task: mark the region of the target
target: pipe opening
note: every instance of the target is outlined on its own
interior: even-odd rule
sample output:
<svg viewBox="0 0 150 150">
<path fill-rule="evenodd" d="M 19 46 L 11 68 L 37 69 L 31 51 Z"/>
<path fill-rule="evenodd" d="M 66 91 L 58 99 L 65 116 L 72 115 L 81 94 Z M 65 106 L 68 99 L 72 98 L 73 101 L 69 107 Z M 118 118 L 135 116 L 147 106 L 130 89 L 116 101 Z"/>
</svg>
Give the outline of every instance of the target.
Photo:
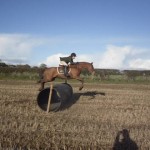
<svg viewBox="0 0 150 150">
<path fill-rule="evenodd" d="M 53 86 L 51 102 L 50 107 L 50 111 L 57 111 L 65 108 L 70 101 L 71 103 L 73 93 L 73 89 L 72 89 L 71 85 L 64 83 L 60 84 L 58 84 Z M 43 111 L 47 111 L 49 95 L 50 93 L 50 88 L 46 88 L 44 89 L 38 94 L 37 101 L 38 105 Z"/>
<path fill-rule="evenodd" d="M 43 111 L 47 111 L 48 101 L 50 92 L 50 88 L 47 88 L 43 90 L 38 94 L 37 101 L 38 105 Z M 60 107 L 61 103 L 61 99 L 59 94 L 56 89 L 53 89 L 52 94 L 50 109 L 50 111 L 57 111 Z"/>
</svg>

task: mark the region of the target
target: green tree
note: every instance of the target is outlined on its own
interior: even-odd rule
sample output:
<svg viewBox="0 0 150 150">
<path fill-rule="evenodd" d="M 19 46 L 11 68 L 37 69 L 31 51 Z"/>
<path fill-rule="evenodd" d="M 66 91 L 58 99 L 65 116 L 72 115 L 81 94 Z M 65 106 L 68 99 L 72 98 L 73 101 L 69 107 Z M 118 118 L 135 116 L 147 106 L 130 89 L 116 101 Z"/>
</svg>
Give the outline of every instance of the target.
<svg viewBox="0 0 150 150">
<path fill-rule="evenodd" d="M 43 63 L 41 64 L 40 64 L 39 68 L 46 68 L 47 66 L 47 65 Z"/>
</svg>

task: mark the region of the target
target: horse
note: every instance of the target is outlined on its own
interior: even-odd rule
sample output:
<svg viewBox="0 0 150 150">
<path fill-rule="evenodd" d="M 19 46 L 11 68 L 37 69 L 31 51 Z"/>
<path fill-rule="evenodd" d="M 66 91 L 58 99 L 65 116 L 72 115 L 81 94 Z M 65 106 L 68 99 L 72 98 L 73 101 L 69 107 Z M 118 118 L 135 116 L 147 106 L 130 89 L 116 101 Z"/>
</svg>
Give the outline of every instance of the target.
<svg viewBox="0 0 150 150">
<path fill-rule="evenodd" d="M 87 69 L 93 76 L 95 73 L 95 69 L 94 71 L 93 63 L 85 62 L 77 62 L 76 64 L 70 65 L 69 66 L 69 73 L 68 71 L 69 77 L 67 77 L 63 74 L 65 73 L 60 73 L 59 69 L 60 70 L 64 70 L 63 69 L 64 66 L 54 67 L 52 67 L 44 69 L 44 70 L 40 75 L 40 80 L 37 82 L 41 84 L 41 88 L 40 86 L 39 91 L 42 91 L 44 88 L 44 84 L 47 82 L 51 82 L 55 80 L 55 78 L 58 78 L 65 79 L 66 83 L 67 81 L 67 79 L 75 79 L 81 82 L 81 87 L 80 85 L 79 90 L 82 90 L 84 82 L 84 79 L 80 77 L 81 72 L 85 69 Z"/>
</svg>

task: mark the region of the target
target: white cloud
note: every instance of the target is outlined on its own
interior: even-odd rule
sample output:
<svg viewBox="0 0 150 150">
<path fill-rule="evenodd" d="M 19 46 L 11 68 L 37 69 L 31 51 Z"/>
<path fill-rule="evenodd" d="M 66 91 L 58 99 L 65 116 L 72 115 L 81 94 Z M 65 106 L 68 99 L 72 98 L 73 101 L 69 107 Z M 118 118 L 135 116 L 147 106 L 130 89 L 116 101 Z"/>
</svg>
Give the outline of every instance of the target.
<svg viewBox="0 0 150 150">
<path fill-rule="evenodd" d="M 105 53 L 100 53 L 100 52 L 95 54 L 91 52 L 91 54 L 78 54 L 76 59 L 74 60 L 80 62 L 80 61 L 93 62 L 94 62 L 94 67 L 96 68 L 115 69 L 150 69 L 150 59 L 147 59 L 147 60 L 143 58 L 138 59 L 139 56 L 142 55 L 144 56 L 144 53 L 147 52 L 145 49 L 139 49 L 134 47 L 128 46 L 116 46 L 111 45 L 107 46 L 105 51 L 103 52 Z M 65 57 L 69 55 L 65 54 L 57 53 L 59 54 L 50 55 L 52 56 L 47 57 L 46 61 L 43 61 L 43 64 L 44 63 L 51 67 L 52 66 L 58 66 L 59 62 L 59 57 Z"/>
<path fill-rule="evenodd" d="M 46 38 L 36 37 L 26 34 L 0 34 L 0 59 L 1 59 L 8 63 L 29 63 L 30 60 L 31 62 L 31 54 L 35 54 L 36 52 L 36 48 L 42 49 L 44 56 L 48 53 L 54 53 L 54 51 L 58 51 L 54 54 L 49 56 L 44 60 L 39 63 L 37 61 L 37 64 L 45 63 L 48 67 L 54 66 L 58 66 L 59 64 L 59 57 L 65 57 L 69 55 L 70 54 L 64 53 L 63 54 L 65 48 L 66 42 L 70 40 L 61 38 L 57 37 L 51 38 Z M 90 62 L 94 62 L 94 67 L 97 68 L 103 68 L 124 69 L 150 69 L 150 51 L 147 49 L 140 49 L 135 47 L 129 46 L 121 46 L 109 45 L 102 51 L 96 52 L 96 50 L 91 51 L 89 50 L 85 53 L 77 53 L 77 57 L 75 60 L 76 62 L 83 61 Z M 37 52 L 36 57 L 36 61 L 40 60 L 41 56 L 39 56 L 43 53 L 38 54 Z M 48 48 L 45 50 L 42 48 L 44 47 Z M 70 46 L 74 48 L 74 44 Z M 59 49 L 64 49 L 59 52 Z M 76 44 L 75 46 L 79 44 L 80 45 L 79 43 L 75 43 Z"/>
<path fill-rule="evenodd" d="M 31 54 L 33 48 L 38 46 L 43 43 L 41 39 L 37 39 L 30 36 L 26 34 L 27 35 L 21 34 L 0 34 L 0 59 L 4 60 L 5 62 L 12 63 L 27 62 Z"/>
<path fill-rule="evenodd" d="M 108 46 L 105 52 L 102 56 L 100 61 L 99 62 L 98 68 L 105 68 L 122 69 L 150 69 L 150 59 L 146 59 L 147 55 L 149 54 L 149 50 L 148 49 L 134 48 L 136 47 L 126 46 L 119 46 L 121 47 L 110 45 L 112 46 Z"/>
<path fill-rule="evenodd" d="M 58 58 L 62 57 L 66 57 L 70 55 L 71 54 L 67 54 L 57 53 L 59 54 L 54 54 L 48 57 L 47 57 L 45 61 L 39 63 L 38 65 L 42 64 L 43 63 L 50 67 L 54 66 L 55 67 L 59 65 L 60 59 Z M 74 61 L 75 62 L 82 62 L 80 61 L 84 62 L 82 61 L 87 62 L 92 62 L 92 57 L 89 55 L 80 54 L 82 55 L 78 55 Z"/>
<path fill-rule="evenodd" d="M 79 62 L 93 62 L 93 58 L 91 56 L 93 55 L 85 54 L 87 55 L 83 54 L 79 54 L 76 58 L 76 61 Z"/>
<path fill-rule="evenodd" d="M 129 68 L 130 68 L 133 69 L 131 68 L 136 69 L 145 69 L 150 70 L 150 59 L 146 60 L 141 59 L 139 58 L 140 59 L 131 60 L 129 63 Z"/>
<path fill-rule="evenodd" d="M 45 61 L 39 63 L 38 65 L 42 64 L 43 63 L 50 67 L 55 67 L 59 65 L 59 61 L 60 59 L 58 58 L 63 57 L 69 56 L 65 54 L 57 53 L 59 54 L 50 55 L 52 56 L 47 57 Z"/>
<path fill-rule="evenodd" d="M 129 55 L 132 53 L 132 48 L 129 46 L 120 47 L 111 45 L 107 46 L 105 53 L 101 56 L 101 58 L 98 63 L 99 64 L 98 67 L 103 68 L 120 68 L 124 67 L 125 64 L 124 64 L 127 57 Z"/>
</svg>

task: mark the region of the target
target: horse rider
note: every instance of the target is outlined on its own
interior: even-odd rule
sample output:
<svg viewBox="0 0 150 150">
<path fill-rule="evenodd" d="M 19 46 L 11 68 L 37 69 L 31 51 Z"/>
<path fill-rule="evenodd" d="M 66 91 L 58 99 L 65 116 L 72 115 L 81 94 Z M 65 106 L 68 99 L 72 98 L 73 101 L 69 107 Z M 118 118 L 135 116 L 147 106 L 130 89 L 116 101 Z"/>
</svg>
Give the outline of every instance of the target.
<svg viewBox="0 0 150 150">
<path fill-rule="evenodd" d="M 64 74 L 66 77 L 69 76 L 68 71 L 68 66 L 72 64 L 77 64 L 72 61 L 75 59 L 76 55 L 76 53 L 71 53 L 71 55 L 67 57 L 60 57 L 60 64 L 64 66 Z"/>
</svg>

